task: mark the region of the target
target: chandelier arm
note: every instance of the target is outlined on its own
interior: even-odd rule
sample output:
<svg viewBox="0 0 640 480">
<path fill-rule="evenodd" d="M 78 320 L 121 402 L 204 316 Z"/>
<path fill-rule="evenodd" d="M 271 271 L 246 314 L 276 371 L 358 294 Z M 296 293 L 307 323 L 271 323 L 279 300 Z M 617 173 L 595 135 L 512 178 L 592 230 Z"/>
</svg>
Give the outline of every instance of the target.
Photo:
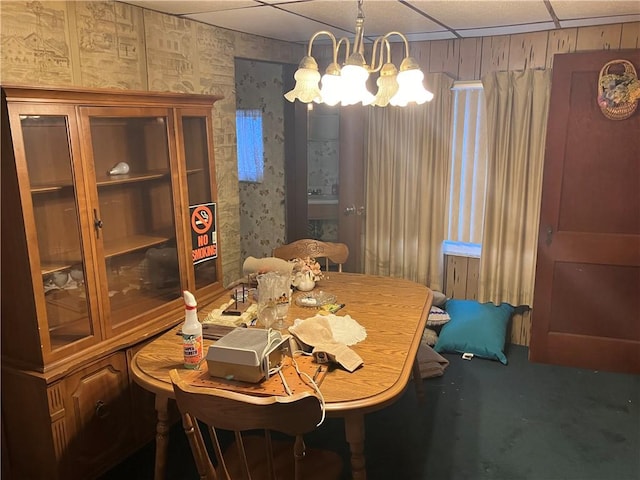
<svg viewBox="0 0 640 480">
<path fill-rule="evenodd" d="M 372 55 L 369 69 L 367 70 L 371 73 L 380 71 L 384 63 L 384 55 L 385 49 L 387 52 L 387 62 L 390 62 L 390 46 L 388 40 L 382 36 L 375 39 L 372 49 Z M 379 56 L 379 60 L 380 61 L 376 62 L 376 57 L 378 56 L 377 51 L 378 48 L 380 48 Z"/>
<path fill-rule="evenodd" d="M 334 62 L 337 63 L 337 58 L 341 44 L 345 44 L 345 55 L 344 59 L 346 63 L 346 59 L 350 56 L 350 46 L 351 48 L 350 41 L 345 37 L 343 37 L 338 40 L 337 45 L 334 49 Z"/>
<path fill-rule="evenodd" d="M 386 39 L 393 35 L 397 35 L 400 36 L 404 43 L 405 47 L 405 58 L 410 56 L 409 55 L 409 46 L 408 41 L 405 35 L 400 32 L 396 31 L 392 31 L 385 34 L 384 37 Z"/>
<path fill-rule="evenodd" d="M 307 56 L 311 57 L 312 48 L 314 40 L 319 36 L 324 34 L 330 37 L 333 46 L 333 50 L 334 62 L 336 61 L 336 39 L 334 35 L 329 31 L 323 30 L 314 33 L 310 39 L 308 47 Z"/>
</svg>

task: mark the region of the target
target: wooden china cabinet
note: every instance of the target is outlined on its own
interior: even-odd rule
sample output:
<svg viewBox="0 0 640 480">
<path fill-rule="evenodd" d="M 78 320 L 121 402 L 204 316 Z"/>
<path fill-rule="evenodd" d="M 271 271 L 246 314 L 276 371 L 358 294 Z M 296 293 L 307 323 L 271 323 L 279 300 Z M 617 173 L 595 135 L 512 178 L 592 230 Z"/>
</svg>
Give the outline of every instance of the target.
<svg viewBox="0 0 640 480">
<path fill-rule="evenodd" d="M 13 478 L 95 478 L 151 439 L 154 432 L 153 398 L 134 385 L 128 375 L 128 363 L 134 352 L 154 336 L 183 321 L 182 289 L 190 289 L 202 304 L 222 294 L 221 256 L 193 265 L 191 213 L 196 206 L 205 205 L 215 213 L 216 190 L 213 154 L 212 111 L 216 96 L 124 91 L 68 90 L 3 86 L 2 93 L 1 211 L 2 215 L 1 257 L 2 397 L 3 459 L 8 457 Z M 198 219 L 208 224 L 207 243 L 217 245 L 214 218 Z"/>
</svg>

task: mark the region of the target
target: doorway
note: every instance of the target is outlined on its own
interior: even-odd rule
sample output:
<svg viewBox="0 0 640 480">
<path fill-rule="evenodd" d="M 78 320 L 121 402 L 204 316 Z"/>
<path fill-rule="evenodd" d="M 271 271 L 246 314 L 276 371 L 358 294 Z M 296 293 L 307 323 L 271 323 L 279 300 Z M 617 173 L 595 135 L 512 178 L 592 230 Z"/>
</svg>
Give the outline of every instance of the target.
<svg viewBox="0 0 640 480">
<path fill-rule="evenodd" d="M 349 247 L 349 258 L 343 269 L 349 272 L 361 272 L 361 239 L 364 216 L 364 108 L 360 106 L 346 107 L 306 104 L 298 102 L 290 103 L 285 101 L 285 127 L 286 243 L 305 238 L 344 243 Z M 284 92 L 293 88 L 293 75 L 297 66 L 286 66 L 284 70 Z"/>
</svg>

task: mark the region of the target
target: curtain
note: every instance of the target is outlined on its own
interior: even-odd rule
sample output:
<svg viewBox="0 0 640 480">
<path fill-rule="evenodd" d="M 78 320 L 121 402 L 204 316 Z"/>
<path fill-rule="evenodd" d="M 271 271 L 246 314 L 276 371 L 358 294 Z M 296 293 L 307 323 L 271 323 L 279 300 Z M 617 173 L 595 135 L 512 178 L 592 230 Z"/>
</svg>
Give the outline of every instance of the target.
<svg viewBox="0 0 640 480">
<path fill-rule="evenodd" d="M 489 144 L 487 192 L 479 276 L 478 300 L 482 302 L 507 303 L 514 305 L 532 305 L 534 287 L 538 229 L 540 209 L 545 139 L 551 81 L 551 71 L 528 70 L 519 72 L 494 72 L 482 78 L 486 98 Z"/>
<path fill-rule="evenodd" d="M 435 290 L 442 290 L 443 265 L 442 244 L 445 238 L 445 223 L 451 142 L 451 87 L 454 80 L 443 74 L 428 74 L 425 79 L 425 87 L 436 95 L 431 102 L 402 108 L 390 107 L 382 108 L 370 107 L 367 120 L 365 144 L 366 179 L 365 186 L 364 273 L 406 278 L 426 285 Z"/>
</svg>

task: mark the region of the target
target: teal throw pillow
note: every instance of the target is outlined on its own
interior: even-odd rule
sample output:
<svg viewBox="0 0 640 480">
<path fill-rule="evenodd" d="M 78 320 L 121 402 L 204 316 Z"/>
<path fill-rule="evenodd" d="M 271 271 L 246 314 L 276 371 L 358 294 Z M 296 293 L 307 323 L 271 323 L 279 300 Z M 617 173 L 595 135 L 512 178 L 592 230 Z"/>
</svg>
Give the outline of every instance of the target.
<svg viewBox="0 0 640 480">
<path fill-rule="evenodd" d="M 450 321 L 443 325 L 434 348 L 435 352 L 471 353 L 479 357 L 497 360 L 507 365 L 507 359 L 503 352 L 504 348 L 508 322 L 514 311 L 513 307 L 505 302 L 497 306 L 492 303 L 480 303 L 474 300 L 466 300 L 452 299 L 447 301 L 444 308 L 450 316 Z"/>
</svg>

